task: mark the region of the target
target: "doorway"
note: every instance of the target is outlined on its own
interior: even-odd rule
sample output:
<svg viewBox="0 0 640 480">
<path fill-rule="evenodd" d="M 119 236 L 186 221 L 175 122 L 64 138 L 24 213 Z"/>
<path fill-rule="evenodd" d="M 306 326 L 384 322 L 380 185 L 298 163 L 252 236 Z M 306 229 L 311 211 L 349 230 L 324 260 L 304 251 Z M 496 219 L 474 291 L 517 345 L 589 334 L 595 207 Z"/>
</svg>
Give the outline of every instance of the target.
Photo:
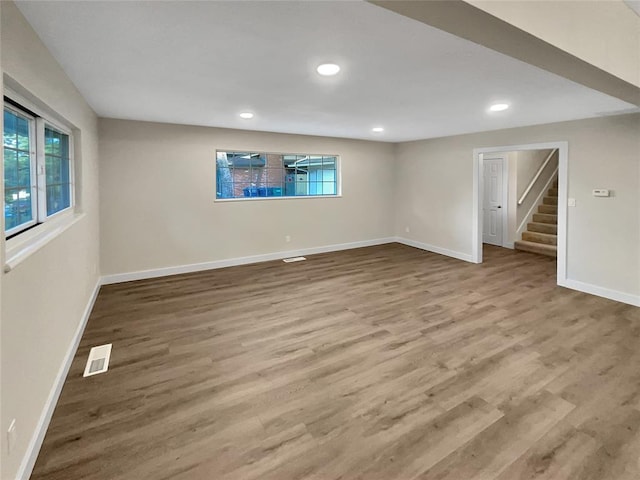
<svg viewBox="0 0 640 480">
<path fill-rule="evenodd" d="M 551 142 L 546 143 L 488 147 L 474 149 L 473 192 L 472 242 L 472 262 L 477 263 L 483 263 L 482 246 L 486 238 L 492 238 L 490 230 L 485 236 L 485 221 L 488 214 L 485 213 L 485 189 L 491 186 L 486 187 L 485 168 L 485 160 L 491 165 L 494 159 L 505 156 L 506 152 L 536 150 L 558 149 L 557 226 L 557 284 L 563 284 L 566 279 L 566 251 L 567 217 L 568 153 L 568 142 Z M 508 214 L 505 210 L 504 195 L 507 187 L 503 186 L 502 194 L 504 203 L 495 204 L 495 210 L 502 210 L 504 219 Z M 502 222 L 502 241 L 500 246 L 504 246 L 505 232 L 504 222 Z M 504 185 L 506 174 L 504 166 L 502 173 L 503 178 L 502 185 Z M 500 214 L 496 214 L 496 219 L 500 218 Z M 496 179 L 490 182 L 498 182 L 498 177 Z M 503 208 L 497 209 L 498 204 Z M 503 160 L 503 164 L 509 164 Z M 487 221 L 491 221 L 490 215 Z M 488 195 L 495 195 L 493 192 Z"/>
<path fill-rule="evenodd" d="M 483 158 L 483 204 L 482 208 L 483 236 L 483 243 L 504 247 L 507 234 L 507 216 L 508 204 L 507 200 L 508 190 L 508 166 L 505 155 L 491 154 L 486 154 Z"/>
</svg>

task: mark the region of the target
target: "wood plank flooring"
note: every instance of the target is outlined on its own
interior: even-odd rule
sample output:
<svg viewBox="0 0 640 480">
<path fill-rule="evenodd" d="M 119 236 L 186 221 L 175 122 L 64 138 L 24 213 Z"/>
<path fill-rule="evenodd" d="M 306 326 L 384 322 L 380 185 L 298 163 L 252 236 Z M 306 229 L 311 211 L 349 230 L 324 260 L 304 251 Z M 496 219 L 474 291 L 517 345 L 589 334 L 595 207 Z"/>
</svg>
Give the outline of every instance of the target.
<svg viewBox="0 0 640 480">
<path fill-rule="evenodd" d="M 107 480 L 328 479 L 515 480 L 521 479 L 640 480 L 640 309 L 555 286 L 555 259 L 493 247 L 485 247 L 485 264 L 475 265 L 397 244 L 311 256 L 299 263 L 272 262 L 102 287 L 31 478 L 35 480 Z M 90 346 L 113 342 L 110 370 L 105 374 L 81 378 Z"/>
</svg>

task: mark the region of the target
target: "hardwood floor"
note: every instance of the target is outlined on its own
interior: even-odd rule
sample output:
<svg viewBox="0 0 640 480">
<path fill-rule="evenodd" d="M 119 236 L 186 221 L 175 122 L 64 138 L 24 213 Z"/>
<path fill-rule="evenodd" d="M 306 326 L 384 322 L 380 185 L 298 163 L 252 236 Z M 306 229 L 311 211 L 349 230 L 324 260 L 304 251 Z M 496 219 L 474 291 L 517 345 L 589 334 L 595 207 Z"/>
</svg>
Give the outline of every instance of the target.
<svg viewBox="0 0 640 480">
<path fill-rule="evenodd" d="M 388 245 L 312 256 L 300 263 L 272 262 L 102 287 L 45 439 L 32 479 L 65 480 L 369 479 L 510 480 L 524 479 L 635 480 L 640 479 L 640 309 L 555 286 L 555 258 L 485 246 L 485 264 L 475 265 L 397 244 Z M 110 370 L 105 374 L 81 378 L 90 346 L 113 342 Z"/>
</svg>

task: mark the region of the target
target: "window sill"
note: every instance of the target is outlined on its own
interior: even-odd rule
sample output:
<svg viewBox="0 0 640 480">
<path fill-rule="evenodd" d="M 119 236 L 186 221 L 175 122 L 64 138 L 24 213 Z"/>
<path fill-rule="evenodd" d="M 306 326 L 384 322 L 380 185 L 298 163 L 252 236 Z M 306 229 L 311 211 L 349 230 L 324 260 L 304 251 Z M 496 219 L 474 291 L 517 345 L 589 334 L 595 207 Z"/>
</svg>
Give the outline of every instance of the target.
<svg viewBox="0 0 640 480">
<path fill-rule="evenodd" d="M 341 194 L 337 195 L 311 195 L 289 196 L 269 196 L 259 197 L 261 196 L 249 197 L 225 198 L 217 198 L 213 201 L 222 203 L 231 202 L 262 201 L 269 200 L 287 200 L 310 199 L 342 198 Z"/>
<path fill-rule="evenodd" d="M 37 226 L 11 239 L 6 242 L 6 250 L 4 270 L 5 274 L 9 272 L 52 240 L 82 219 L 86 215 L 83 213 L 75 213 L 71 212 Z"/>
</svg>

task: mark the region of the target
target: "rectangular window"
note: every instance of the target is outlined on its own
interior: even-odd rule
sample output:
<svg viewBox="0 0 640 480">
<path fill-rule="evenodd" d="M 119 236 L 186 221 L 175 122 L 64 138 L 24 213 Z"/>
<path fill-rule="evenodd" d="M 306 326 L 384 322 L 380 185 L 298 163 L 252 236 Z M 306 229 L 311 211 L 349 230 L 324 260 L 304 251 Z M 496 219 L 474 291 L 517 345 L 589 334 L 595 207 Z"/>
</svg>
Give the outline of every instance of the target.
<svg viewBox="0 0 640 480">
<path fill-rule="evenodd" d="M 297 197 L 338 196 L 339 158 L 335 155 L 291 154 L 282 154 L 244 151 L 216 151 L 216 199 L 263 197 Z"/>
<path fill-rule="evenodd" d="M 46 215 L 49 216 L 71 207 L 70 155 L 69 150 L 69 135 L 57 130 L 51 126 L 45 125 L 44 130 L 44 136 L 45 140 L 44 145 L 46 180 Z"/>
<path fill-rule="evenodd" d="M 5 192 L 4 201 L 5 235 L 9 237 L 45 221 L 56 214 L 70 209 L 73 205 L 72 142 L 71 133 L 10 100 L 5 97 L 3 142 L 4 152 L 4 172 Z"/>
</svg>

